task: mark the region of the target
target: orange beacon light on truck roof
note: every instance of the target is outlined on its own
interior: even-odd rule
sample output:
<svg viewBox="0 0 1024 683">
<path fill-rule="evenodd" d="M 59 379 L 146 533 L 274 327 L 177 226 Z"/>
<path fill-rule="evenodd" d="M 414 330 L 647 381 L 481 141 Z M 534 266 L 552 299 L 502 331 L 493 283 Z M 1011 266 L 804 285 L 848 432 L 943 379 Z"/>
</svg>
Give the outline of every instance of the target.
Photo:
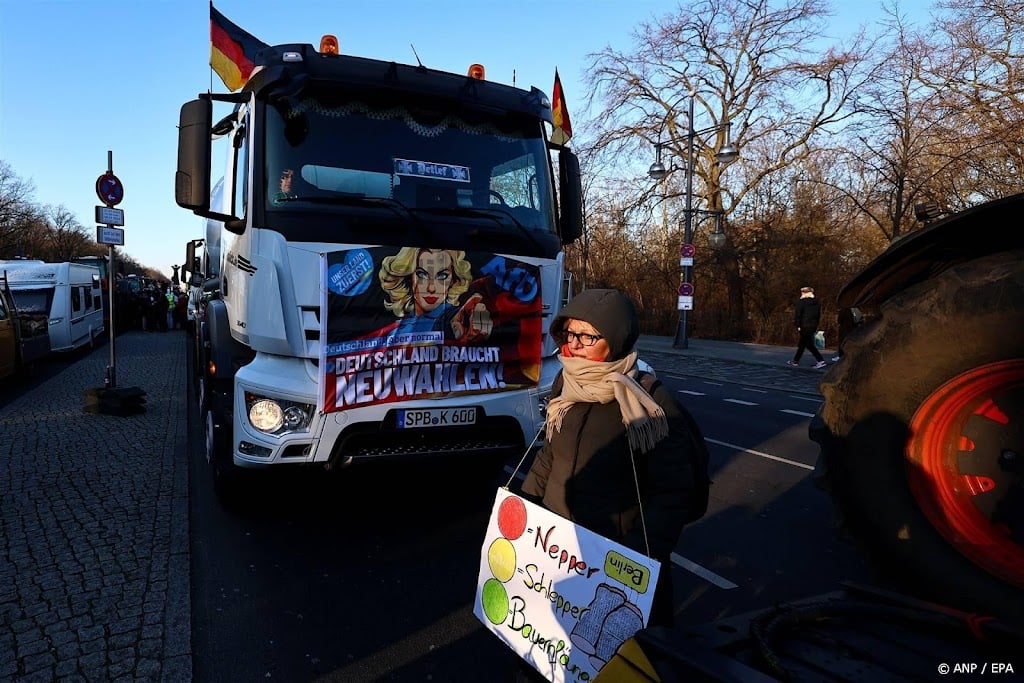
<svg viewBox="0 0 1024 683">
<path fill-rule="evenodd" d="M 326 34 L 321 37 L 319 52 L 323 54 L 330 54 L 337 55 L 339 51 L 338 41 L 335 35 Z"/>
<path fill-rule="evenodd" d="M 472 78 L 480 80 L 485 80 L 485 69 L 483 65 L 479 64 L 473 64 L 469 67 L 467 75 Z"/>
</svg>

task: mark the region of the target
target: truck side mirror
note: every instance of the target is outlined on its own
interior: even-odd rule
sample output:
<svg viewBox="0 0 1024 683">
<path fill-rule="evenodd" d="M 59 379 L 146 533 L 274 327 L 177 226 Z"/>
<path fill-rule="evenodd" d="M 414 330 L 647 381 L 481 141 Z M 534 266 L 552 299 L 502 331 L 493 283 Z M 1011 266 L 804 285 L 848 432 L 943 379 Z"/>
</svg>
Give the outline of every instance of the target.
<svg viewBox="0 0 1024 683">
<path fill-rule="evenodd" d="M 212 103 L 209 99 L 196 99 L 181 106 L 179 122 L 178 155 L 177 169 L 175 179 L 175 200 L 178 205 L 202 215 L 210 210 L 210 178 Z"/>
<path fill-rule="evenodd" d="M 185 271 L 194 273 L 197 269 L 196 267 L 195 246 L 195 241 L 189 241 L 186 246 L 186 258 L 182 265 L 183 275 Z"/>
<path fill-rule="evenodd" d="M 563 148 L 559 152 L 558 161 L 559 165 L 560 213 L 560 233 L 562 244 L 566 245 L 572 243 L 582 235 L 583 227 L 582 196 L 582 184 L 580 168 L 578 157 L 568 149 Z"/>
</svg>

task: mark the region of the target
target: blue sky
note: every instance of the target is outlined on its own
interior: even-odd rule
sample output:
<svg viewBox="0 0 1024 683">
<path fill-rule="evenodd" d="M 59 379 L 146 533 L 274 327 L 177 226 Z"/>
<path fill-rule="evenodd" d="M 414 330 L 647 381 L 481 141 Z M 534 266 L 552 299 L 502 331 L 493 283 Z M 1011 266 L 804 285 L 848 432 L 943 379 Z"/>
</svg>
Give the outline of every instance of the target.
<svg viewBox="0 0 1024 683">
<path fill-rule="evenodd" d="M 107 168 L 107 150 L 113 151 L 113 170 L 125 187 L 125 252 L 142 263 L 170 275 L 173 265 L 183 261 L 185 241 L 202 236 L 202 220 L 176 205 L 173 197 L 178 115 L 181 104 L 206 90 L 227 91 L 209 67 L 209 6 L 207 0 L 0 0 L 0 156 L 18 176 L 33 183 L 37 205 L 65 205 L 90 233 L 94 234 L 95 181 Z M 342 53 L 415 64 L 412 44 L 425 66 L 464 74 L 469 63 L 484 63 L 489 79 L 527 87 L 536 86 L 549 94 L 557 66 L 575 128 L 583 116 L 583 73 L 588 55 L 609 45 L 626 50 L 632 43 L 632 32 L 645 20 L 674 11 L 678 3 L 661 0 L 403 0 L 349 2 L 342 0 L 218 0 L 214 6 L 232 21 L 268 44 L 306 42 L 317 45 L 324 32 L 337 35 Z M 868 21 L 880 15 L 879 3 L 836 0 L 840 25 Z"/>
</svg>

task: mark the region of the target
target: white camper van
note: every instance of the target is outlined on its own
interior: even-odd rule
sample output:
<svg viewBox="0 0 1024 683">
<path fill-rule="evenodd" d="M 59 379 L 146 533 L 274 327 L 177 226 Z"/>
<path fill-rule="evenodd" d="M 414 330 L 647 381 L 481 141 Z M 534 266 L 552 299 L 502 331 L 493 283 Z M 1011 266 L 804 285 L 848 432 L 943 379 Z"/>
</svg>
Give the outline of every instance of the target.
<svg viewBox="0 0 1024 683">
<path fill-rule="evenodd" d="M 67 351 L 94 344 L 104 334 L 104 325 L 100 271 L 96 267 L 73 262 L 51 263 L 35 260 L 0 261 L 0 269 L 6 271 L 9 286 L 19 310 L 31 312 L 48 312 L 50 343 L 52 351 Z"/>
</svg>

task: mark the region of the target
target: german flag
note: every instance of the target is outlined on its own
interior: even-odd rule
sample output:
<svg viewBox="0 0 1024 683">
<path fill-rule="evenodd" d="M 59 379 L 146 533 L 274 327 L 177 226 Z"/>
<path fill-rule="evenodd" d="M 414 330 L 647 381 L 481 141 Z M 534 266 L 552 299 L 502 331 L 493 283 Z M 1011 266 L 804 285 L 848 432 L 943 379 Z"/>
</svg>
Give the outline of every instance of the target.
<svg viewBox="0 0 1024 683">
<path fill-rule="evenodd" d="M 551 134 L 550 139 L 552 143 L 560 145 L 565 145 L 572 136 L 572 129 L 563 91 L 558 72 L 556 67 L 552 99 L 552 115 L 554 127 Z"/>
<path fill-rule="evenodd" d="M 267 45 L 230 21 L 215 9 L 211 1 L 210 8 L 211 52 L 210 65 L 219 76 L 229 91 L 235 91 L 244 86 L 253 70 L 256 53 Z"/>
</svg>

